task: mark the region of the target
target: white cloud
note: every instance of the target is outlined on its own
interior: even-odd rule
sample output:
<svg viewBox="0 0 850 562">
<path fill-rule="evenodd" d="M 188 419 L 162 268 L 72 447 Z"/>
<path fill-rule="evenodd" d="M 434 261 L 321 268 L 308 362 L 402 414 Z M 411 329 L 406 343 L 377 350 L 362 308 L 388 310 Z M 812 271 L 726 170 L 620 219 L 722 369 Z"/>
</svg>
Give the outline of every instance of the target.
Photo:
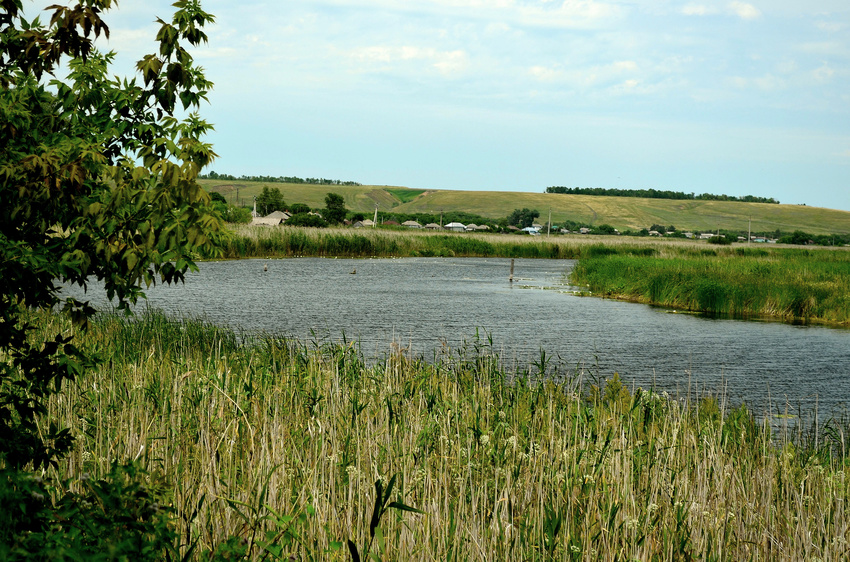
<svg viewBox="0 0 850 562">
<path fill-rule="evenodd" d="M 703 16 L 710 15 L 716 13 L 716 11 L 714 8 L 701 4 L 689 3 L 682 8 L 681 13 L 685 15 L 694 16 Z"/>
<path fill-rule="evenodd" d="M 760 18 L 762 14 L 756 7 L 751 4 L 735 0 L 737 1 L 730 2 L 728 6 L 731 12 L 741 18 L 747 20 L 752 20 Z"/>
<path fill-rule="evenodd" d="M 804 52 L 811 54 L 834 56 L 847 56 L 847 49 L 843 43 L 836 41 L 824 41 L 822 42 L 810 42 L 801 44 L 799 48 Z"/>
<path fill-rule="evenodd" d="M 587 88 L 621 81 L 622 84 L 631 84 L 633 88 L 639 81 L 632 76 L 639 72 L 639 65 L 635 61 L 625 60 L 603 65 L 599 65 L 582 68 L 565 68 L 559 65 L 550 67 L 539 65 L 532 66 L 528 70 L 529 75 L 541 82 L 560 82 L 583 88 Z"/>
<path fill-rule="evenodd" d="M 467 53 L 461 50 L 443 51 L 432 48 L 425 48 L 406 45 L 401 47 L 389 46 L 373 46 L 357 48 L 348 53 L 349 57 L 364 64 L 356 70 L 363 72 L 373 71 L 382 67 L 399 65 L 404 63 L 421 61 L 444 76 L 448 77 L 455 76 L 463 71 L 468 66 Z"/>
<path fill-rule="evenodd" d="M 734 76 L 729 79 L 729 83 L 736 88 L 741 89 L 757 89 L 765 92 L 769 92 L 781 90 L 786 87 L 786 81 L 773 75 L 768 73 L 760 77 L 748 77 Z"/>
<path fill-rule="evenodd" d="M 846 26 L 842 23 L 833 21 L 820 21 L 815 23 L 815 26 L 819 29 L 831 33 L 836 33 L 842 30 Z"/>
<path fill-rule="evenodd" d="M 813 78 L 817 81 L 823 83 L 829 82 L 835 74 L 835 72 L 827 63 L 823 63 L 822 66 L 815 70 L 811 73 Z"/>
<path fill-rule="evenodd" d="M 727 6 L 726 12 L 746 20 L 751 20 L 758 19 L 762 15 L 761 11 L 751 4 L 735 0 L 729 3 Z M 716 6 L 698 3 L 688 3 L 680 9 L 682 14 L 688 16 L 706 16 L 719 14 L 720 10 Z"/>
</svg>

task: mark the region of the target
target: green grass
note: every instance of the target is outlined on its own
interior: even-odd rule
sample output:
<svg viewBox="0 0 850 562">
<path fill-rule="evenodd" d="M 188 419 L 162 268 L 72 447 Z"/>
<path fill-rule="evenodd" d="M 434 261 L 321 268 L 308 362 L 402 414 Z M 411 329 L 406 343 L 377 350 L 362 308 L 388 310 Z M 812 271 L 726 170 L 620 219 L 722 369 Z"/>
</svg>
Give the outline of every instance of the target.
<svg viewBox="0 0 850 562">
<path fill-rule="evenodd" d="M 387 192 L 394 196 L 403 203 L 409 203 L 427 191 L 423 190 L 404 188 L 384 188 Z"/>
<path fill-rule="evenodd" d="M 404 348 L 388 344 L 385 358 L 370 366 L 351 343 L 298 342 L 269 336 L 249 338 L 197 321 L 173 321 L 155 312 L 141 318 L 101 317 L 78 345 L 98 351 L 104 363 L 51 402 L 49 415 L 77 435 L 76 448 L 58 469 L 62 479 L 105 475 L 111 462 L 137 458 L 159 482 L 168 483 L 183 552 L 194 542 L 194 558 L 239 554 L 238 559 L 350 560 L 346 541 L 387 560 L 839 560 L 847 557 L 850 525 L 846 426 L 831 422 L 818 433 L 772 431 L 745 408 L 729 407 L 721 396 L 679 401 L 653 392 L 625 389 L 616 377 L 598 385 L 592 372 L 565 370 L 556 381 L 537 377 L 547 359 L 518 372 L 507 372 L 483 340 L 459 349 L 437 349 L 430 358 L 411 356 Z M 44 316 L 45 329 L 72 330 L 56 316 Z M 379 510 L 393 500 L 422 511 Z"/>
<path fill-rule="evenodd" d="M 288 203 L 303 203 L 316 208 L 324 207 L 324 196 L 330 191 L 342 195 L 348 209 L 371 214 L 378 203 L 380 210 L 407 213 L 439 213 L 443 211 L 461 211 L 478 214 L 494 220 L 506 217 L 515 209 L 527 207 L 541 212 L 540 222 L 546 221 L 551 208 L 553 224 L 568 220 L 595 225 L 609 224 L 621 230 L 639 230 L 653 224 L 674 225 L 680 230 L 713 231 L 720 229 L 746 232 L 750 226 L 754 234 L 774 233 L 777 229 L 787 233 L 799 230 L 814 234 L 850 234 L 850 212 L 796 205 L 783 205 L 714 201 L 691 201 L 554 194 L 524 192 L 473 191 L 453 190 L 424 190 L 382 186 L 328 186 L 301 184 L 277 184 L 216 180 L 200 180 L 201 185 L 207 190 L 220 192 L 230 201 L 235 201 L 238 186 L 242 203 L 249 204 L 252 196 L 259 195 L 264 185 L 279 187 Z"/>
<path fill-rule="evenodd" d="M 573 283 L 587 285 L 592 293 L 688 310 L 738 316 L 766 316 L 794 320 L 803 320 L 845 325 L 850 324 L 850 251 L 815 250 L 727 248 L 705 248 L 694 249 L 669 247 L 656 255 L 586 254 L 575 268 L 572 277 Z"/>
</svg>

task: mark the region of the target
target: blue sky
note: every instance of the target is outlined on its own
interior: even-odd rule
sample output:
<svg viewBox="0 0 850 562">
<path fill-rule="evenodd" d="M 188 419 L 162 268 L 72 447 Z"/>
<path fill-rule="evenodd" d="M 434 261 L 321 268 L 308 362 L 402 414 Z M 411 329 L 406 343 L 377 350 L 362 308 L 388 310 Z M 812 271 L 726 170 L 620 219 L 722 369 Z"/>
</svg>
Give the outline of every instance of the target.
<svg viewBox="0 0 850 562">
<path fill-rule="evenodd" d="M 209 1 L 202 6 L 217 17 L 208 46 L 193 53 L 216 86 L 202 114 L 217 127 L 209 139 L 220 156 L 212 169 L 233 174 L 297 175 L 423 188 L 541 192 L 547 186 L 663 189 L 776 197 L 779 201 L 850 210 L 850 4 L 845 0 L 682 1 L 676 0 L 349 0 Z M 117 72 L 128 74 L 134 61 L 154 48 L 155 18 L 171 19 L 170 3 L 157 0 L 124 0 L 107 17 L 113 36 L 104 46 L 119 52 Z"/>
</svg>

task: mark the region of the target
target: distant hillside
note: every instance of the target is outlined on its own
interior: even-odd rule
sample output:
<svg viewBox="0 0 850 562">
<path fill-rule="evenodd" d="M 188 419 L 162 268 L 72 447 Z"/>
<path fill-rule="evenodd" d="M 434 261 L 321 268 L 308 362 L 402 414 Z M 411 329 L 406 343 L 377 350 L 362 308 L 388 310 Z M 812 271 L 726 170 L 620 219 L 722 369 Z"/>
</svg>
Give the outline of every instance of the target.
<svg viewBox="0 0 850 562">
<path fill-rule="evenodd" d="M 436 213 L 455 210 L 468 212 L 495 219 L 506 217 L 515 209 L 527 207 L 540 210 L 542 223 L 551 209 L 553 225 L 566 220 L 596 225 L 609 224 L 621 230 L 639 230 L 653 224 L 674 225 L 677 229 L 703 231 L 721 229 L 746 231 L 751 218 L 752 233 L 800 230 L 814 234 L 850 234 L 850 212 L 805 206 L 724 201 L 681 200 L 543 193 L 409 189 L 404 187 L 374 186 L 320 185 L 229 181 L 225 180 L 200 180 L 206 190 L 221 193 L 229 202 L 236 202 L 237 193 L 243 204 L 250 205 L 253 197 L 261 192 L 264 185 L 280 188 L 287 203 L 303 203 L 313 207 L 323 207 L 325 195 L 330 191 L 342 195 L 349 209 L 365 213 L 373 212 L 377 202 L 380 210 L 404 213 Z"/>
</svg>

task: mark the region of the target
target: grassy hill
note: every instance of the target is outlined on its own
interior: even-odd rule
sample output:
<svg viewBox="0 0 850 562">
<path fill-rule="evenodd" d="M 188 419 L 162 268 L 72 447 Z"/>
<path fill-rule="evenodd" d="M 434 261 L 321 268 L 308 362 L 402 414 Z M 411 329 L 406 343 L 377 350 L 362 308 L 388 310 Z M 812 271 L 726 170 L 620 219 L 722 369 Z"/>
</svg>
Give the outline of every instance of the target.
<svg viewBox="0 0 850 562">
<path fill-rule="evenodd" d="M 673 225 L 678 229 L 703 231 L 721 229 L 746 231 L 751 220 L 752 233 L 800 230 L 814 234 L 850 234 L 850 212 L 805 206 L 719 201 L 677 200 L 539 193 L 485 191 L 426 190 L 387 186 L 340 186 L 230 181 L 224 180 L 201 180 L 201 185 L 209 191 L 221 193 L 230 202 L 237 202 L 237 197 L 245 204 L 250 204 L 252 197 L 259 194 L 264 186 L 279 187 L 287 203 L 303 203 L 313 207 L 323 207 L 325 195 L 330 191 L 342 195 L 348 208 L 369 214 L 374 211 L 376 203 L 381 211 L 413 213 L 449 211 L 453 210 L 464 211 L 495 219 L 507 216 L 516 208 L 538 209 L 544 222 L 551 208 L 553 225 L 566 220 L 598 225 L 609 224 L 621 230 L 638 230 L 654 224 Z"/>
</svg>

